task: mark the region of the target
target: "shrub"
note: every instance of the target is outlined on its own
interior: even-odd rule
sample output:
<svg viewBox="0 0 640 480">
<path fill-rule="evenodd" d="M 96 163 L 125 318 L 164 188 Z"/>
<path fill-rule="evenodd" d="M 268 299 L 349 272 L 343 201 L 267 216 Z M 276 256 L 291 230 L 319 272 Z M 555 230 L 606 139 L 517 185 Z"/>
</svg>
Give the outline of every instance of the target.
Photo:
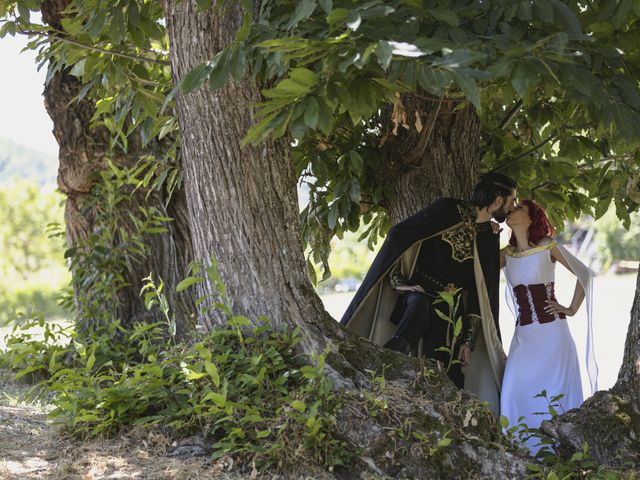
<svg viewBox="0 0 640 480">
<path fill-rule="evenodd" d="M 9 340 L 4 358 L 22 376 L 37 371 L 49 377 L 39 385 L 54 404 L 49 417 L 73 434 L 81 437 L 115 433 L 131 425 L 155 425 L 167 428 L 180 436 L 202 431 L 211 442 L 214 456 L 231 455 L 242 461 L 252 461 L 259 466 L 282 467 L 305 461 L 330 466 L 345 463 L 352 455 L 336 434 L 334 413 L 341 405 L 324 373 L 324 355 L 313 358 L 297 353 L 298 332 L 274 330 L 266 324 L 250 328 L 246 317 L 232 317 L 228 327 L 206 334 L 193 343 L 168 344 L 165 324 L 135 325 L 130 331 L 114 325 L 123 336 L 115 345 L 113 332 L 94 333 L 92 342 L 83 343 L 70 331 L 54 331 L 44 323 L 45 337 L 53 341 L 37 340 L 18 328 Z"/>
</svg>

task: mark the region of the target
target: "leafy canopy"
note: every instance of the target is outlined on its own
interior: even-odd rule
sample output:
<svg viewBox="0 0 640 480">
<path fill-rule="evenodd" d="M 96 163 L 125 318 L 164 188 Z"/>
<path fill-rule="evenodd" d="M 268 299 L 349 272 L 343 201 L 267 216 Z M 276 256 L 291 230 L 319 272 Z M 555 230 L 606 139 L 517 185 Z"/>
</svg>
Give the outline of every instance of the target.
<svg viewBox="0 0 640 480">
<path fill-rule="evenodd" d="M 245 13 L 234 42 L 180 80 L 183 94 L 204 86 L 215 90 L 248 74 L 262 87 L 264 102 L 256 106 L 257 122 L 244 139 L 255 144 L 268 136 L 291 136 L 297 172 L 310 191 L 310 203 L 301 213 L 304 234 L 317 262 L 327 259 L 331 237 L 366 226 L 365 234 L 372 243 L 388 224 L 382 212 L 392 194 L 393 179 L 380 179 L 376 172 L 386 160 L 379 146 L 393 131 L 383 119 L 391 108 L 399 112 L 410 95 L 475 107 L 482 125 L 483 170 L 498 169 L 518 179 L 521 195 L 538 199 L 548 207 L 556 224 L 588 212 L 599 218 L 613 201 L 617 215 L 628 226 L 631 212 L 638 209 L 640 169 L 640 96 L 637 83 L 640 69 L 640 3 L 626 0 L 572 2 L 557 0 L 516 1 L 510 0 L 408 0 L 355 2 L 346 0 L 264 0 L 254 12 L 251 2 L 244 1 Z M 161 11 L 155 2 L 132 0 L 105 3 L 94 0 L 72 0 L 61 31 L 31 24 L 28 9 L 38 10 L 38 1 L 0 2 L 0 12 L 5 19 L 1 34 L 28 31 L 39 33 L 32 46 L 42 48 L 42 58 L 55 60 L 51 68 L 69 68 L 87 87 L 82 93 L 96 99 L 96 122 L 108 125 L 121 149 L 133 133 L 147 140 L 176 132 L 177 124 L 171 112 L 173 93 L 167 61 L 168 45 Z M 395 122 L 411 130 L 438 119 L 426 117 Z M 236 8 L 235 2 L 198 1 L 199 8 Z"/>
</svg>

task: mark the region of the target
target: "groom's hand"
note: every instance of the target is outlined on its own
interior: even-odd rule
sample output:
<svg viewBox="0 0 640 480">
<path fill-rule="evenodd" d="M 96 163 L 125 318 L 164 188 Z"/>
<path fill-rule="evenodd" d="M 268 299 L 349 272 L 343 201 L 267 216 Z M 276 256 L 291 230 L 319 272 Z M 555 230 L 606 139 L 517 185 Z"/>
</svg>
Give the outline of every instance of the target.
<svg viewBox="0 0 640 480">
<path fill-rule="evenodd" d="M 426 293 L 424 289 L 419 285 L 410 285 L 412 286 L 407 285 L 404 285 L 396 287 L 395 291 L 406 292 L 415 292 Z"/>
<path fill-rule="evenodd" d="M 466 367 L 470 365 L 471 349 L 469 345 L 463 344 L 460 348 L 459 355 L 459 359 L 461 366 Z"/>
</svg>

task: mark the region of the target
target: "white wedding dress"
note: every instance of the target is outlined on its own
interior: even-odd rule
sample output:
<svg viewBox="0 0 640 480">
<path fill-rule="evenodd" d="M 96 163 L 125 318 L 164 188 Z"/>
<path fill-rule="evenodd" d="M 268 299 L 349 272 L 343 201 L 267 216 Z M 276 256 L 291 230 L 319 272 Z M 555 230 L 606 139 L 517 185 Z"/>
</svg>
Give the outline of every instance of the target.
<svg viewBox="0 0 640 480">
<path fill-rule="evenodd" d="M 554 291 L 555 265 L 551 257 L 551 249 L 557 245 L 555 241 L 547 245 L 539 246 L 523 252 L 516 252 L 513 248 L 507 247 L 505 262 L 505 272 L 509 297 L 517 319 L 515 330 L 506 364 L 501 393 L 501 414 L 507 418 L 511 427 L 522 422 L 530 428 L 538 428 L 543 420 L 550 418 L 548 400 L 559 395 L 563 395 L 554 405 L 558 413 L 577 407 L 583 402 L 583 392 L 578 357 L 575 344 L 569 329 L 568 320 L 562 315 L 552 315 L 544 311 L 547 300 L 556 300 Z M 585 291 L 590 297 L 590 279 L 592 275 L 588 268 L 581 264 L 582 271 L 577 276 L 589 279 Z M 592 363 L 597 373 L 591 345 L 592 339 L 588 336 L 587 364 Z M 530 438 L 525 444 L 534 454 L 538 449 L 538 438 Z M 572 268 L 577 259 L 562 248 L 563 257 L 571 257 Z M 592 392 L 597 387 L 590 371 L 588 375 L 591 381 Z M 546 398 L 535 396 L 546 391 Z M 574 270 L 581 269 L 578 265 Z"/>
</svg>

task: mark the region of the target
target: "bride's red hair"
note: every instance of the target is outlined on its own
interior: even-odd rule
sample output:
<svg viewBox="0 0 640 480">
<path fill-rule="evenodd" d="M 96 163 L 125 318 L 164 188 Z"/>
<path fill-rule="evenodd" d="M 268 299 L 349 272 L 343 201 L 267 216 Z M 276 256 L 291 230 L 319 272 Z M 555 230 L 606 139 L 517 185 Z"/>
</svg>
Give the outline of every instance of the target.
<svg viewBox="0 0 640 480">
<path fill-rule="evenodd" d="M 520 203 L 527 205 L 529 217 L 532 223 L 529 225 L 528 232 L 528 240 L 530 246 L 535 246 L 544 238 L 552 236 L 554 232 L 554 229 L 550 222 L 544 209 L 536 202 L 532 200 L 522 200 Z M 509 243 L 512 247 L 518 245 L 514 234 L 512 232 Z"/>
</svg>

